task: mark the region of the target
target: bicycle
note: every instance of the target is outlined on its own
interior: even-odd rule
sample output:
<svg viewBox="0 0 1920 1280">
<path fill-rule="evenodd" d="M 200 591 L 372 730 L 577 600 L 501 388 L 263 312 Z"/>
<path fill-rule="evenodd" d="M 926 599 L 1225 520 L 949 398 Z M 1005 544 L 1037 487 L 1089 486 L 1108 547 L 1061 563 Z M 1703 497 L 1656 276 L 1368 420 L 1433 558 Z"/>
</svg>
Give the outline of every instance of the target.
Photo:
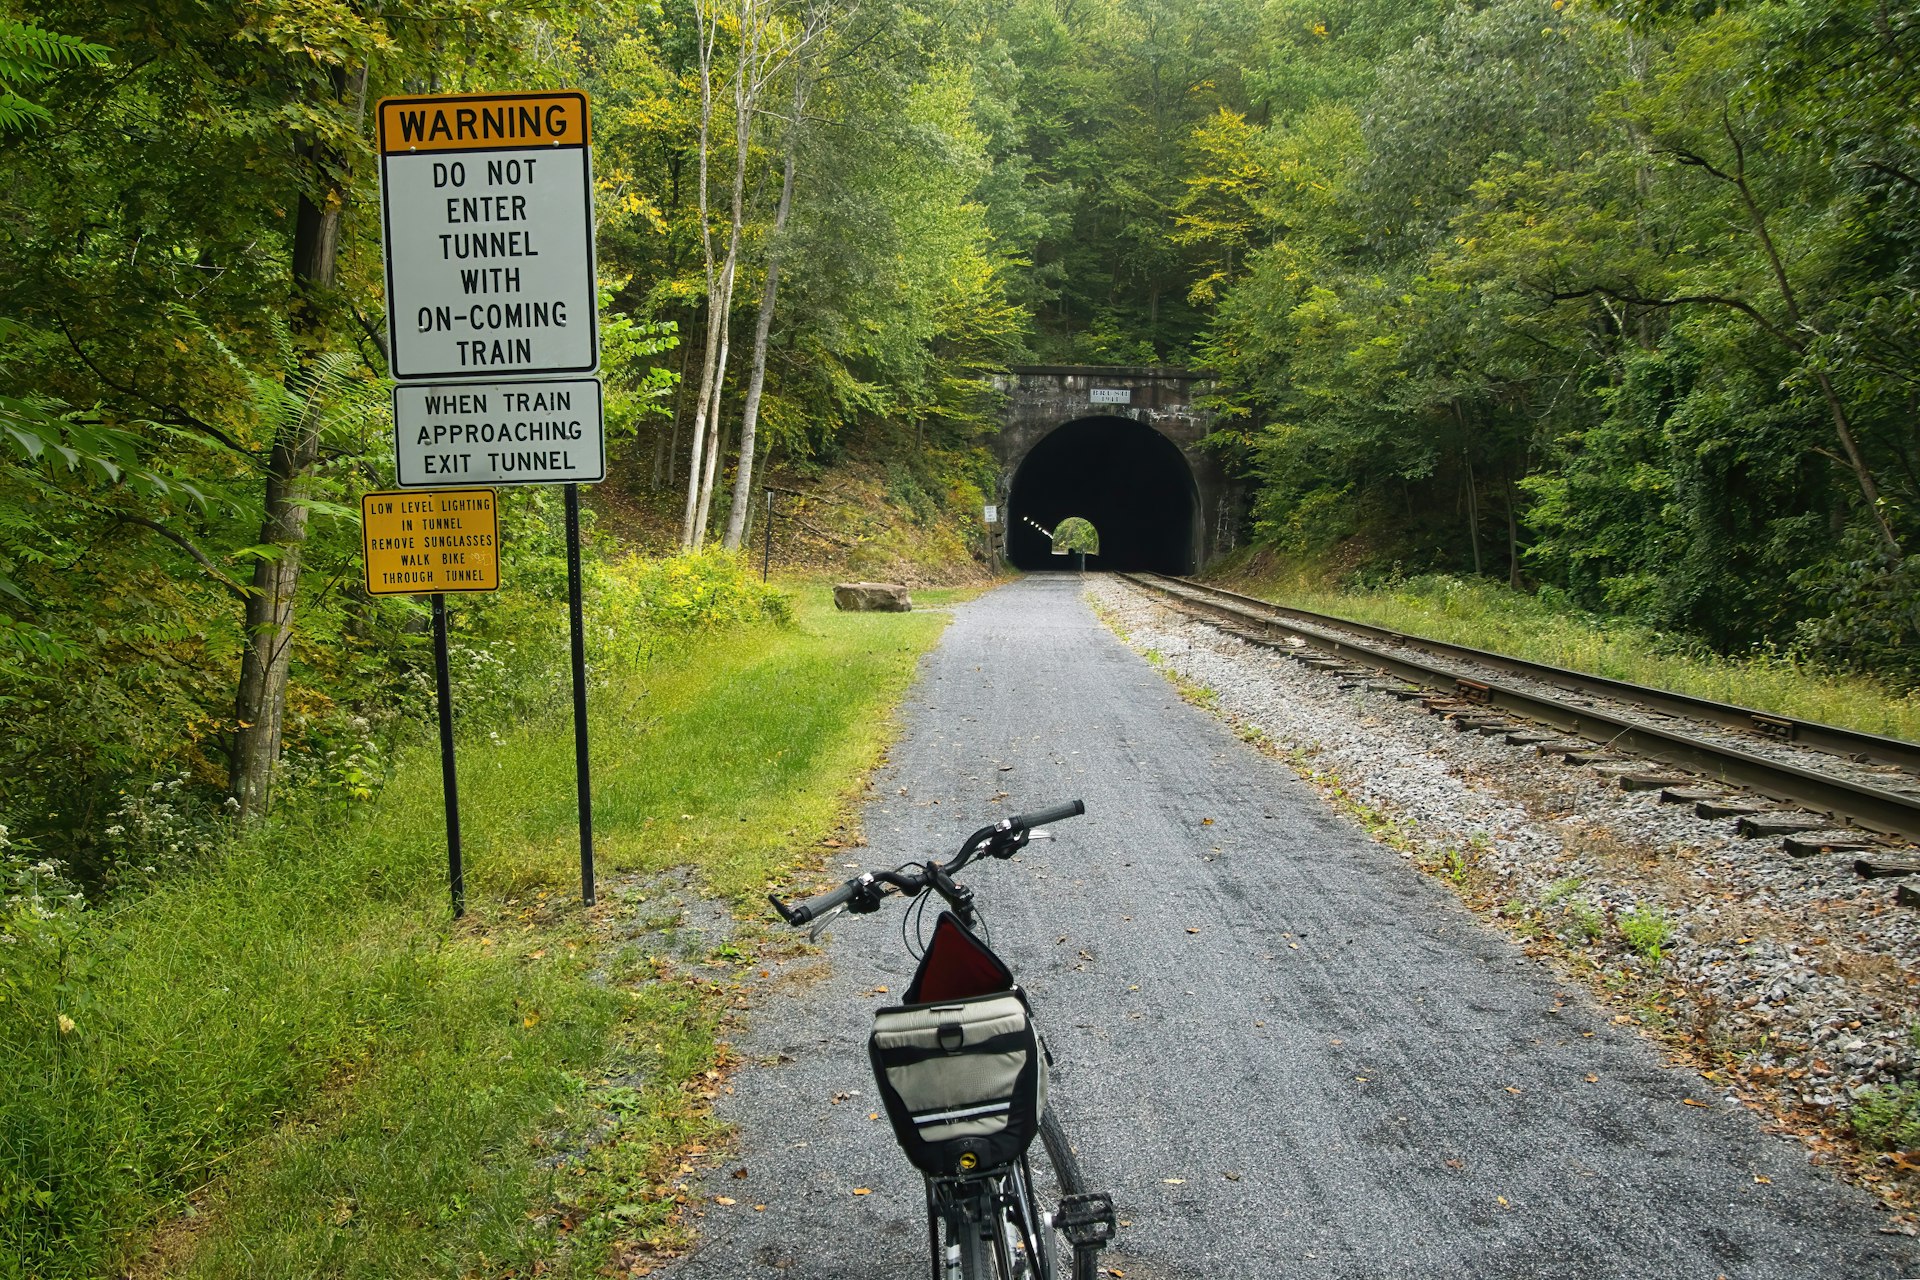
<svg viewBox="0 0 1920 1280">
<path fill-rule="evenodd" d="M 1077 800 L 981 827 L 946 863 L 930 860 L 861 873 L 828 892 L 794 906 L 771 894 L 769 900 L 786 924 L 818 934 L 835 915 L 875 913 L 896 892 L 923 914 L 929 891 L 946 902 L 901 1005 L 877 1010 L 869 1050 L 879 1091 L 898 1142 L 925 1179 L 932 1280 L 1095 1280 L 1099 1252 L 1114 1239 L 1117 1224 L 1110 1195 L 1087 1190 L 1080 1164 L 1047 1101 L 1048 1053 L 1012 973 L 979 935 L 980 921 L 972 890 L 953 877 L 981 857 L 1008 858 L 1033 841 L 1052 838 L 1042 825 L 1085 813 Z M 1059 1208 L 1050 1214 L 1040 1207 L 1028 1152 L 1037 1134 L 1063 1192 Z M 1071 1249 L 1071 1273 L 1056 1273 L 1056 1231 Z"/>
</svg>

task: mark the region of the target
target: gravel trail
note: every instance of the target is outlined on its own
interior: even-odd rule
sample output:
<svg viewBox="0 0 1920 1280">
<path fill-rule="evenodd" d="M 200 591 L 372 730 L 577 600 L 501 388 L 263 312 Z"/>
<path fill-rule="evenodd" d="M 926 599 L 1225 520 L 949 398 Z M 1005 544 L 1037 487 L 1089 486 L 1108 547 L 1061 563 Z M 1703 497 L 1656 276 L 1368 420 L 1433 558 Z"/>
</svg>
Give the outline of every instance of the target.
<svg viewBox="0 0 1920 1280">
<path fill-rule="evenodd" d="M 864 819 L 871 848 L 849 851 L 846 863 L 885 865 L 950 847 L 971 828 L 1004 813 L 1079 795 L 1089 816 L 1058 826 L 1059 839 L 972 877 L 999 949 L 1031 992 L 1058 1061 L 1053 1098 L 1095 1184 L 1112 1191 L 1126 1223 L 1109 1263 L 1136 1280 L 1195 1277 L 1895 1277 L 1920 1273 L 1920 1243 L 1876 1232 L 1887 1218 L 1868 1197 L 1810 1166 L 1798 1144 L 1762 1134 L 1758 1120 L 1628 1031 L 1326 805 L 1307 785 L 1177 693 L 1094 619 L 1073 576 L 1035 575 L 963 607 L 903 711 L 905 732 Z M 895 1280 L 927 1273 L 920 1184 L 876 1111 L 863 1045 L 872 1006 L 896 999 L 912 970 L 892 914 L 841 923 L 828 938 L 828 962 L 788 964 L 737 1046 L 746 1060 L 720 1113 L 739 1126 L 739 1146 L 700 1182 L 702 1247 L 663 1273 L 687 1280 Z"/>
</svg>

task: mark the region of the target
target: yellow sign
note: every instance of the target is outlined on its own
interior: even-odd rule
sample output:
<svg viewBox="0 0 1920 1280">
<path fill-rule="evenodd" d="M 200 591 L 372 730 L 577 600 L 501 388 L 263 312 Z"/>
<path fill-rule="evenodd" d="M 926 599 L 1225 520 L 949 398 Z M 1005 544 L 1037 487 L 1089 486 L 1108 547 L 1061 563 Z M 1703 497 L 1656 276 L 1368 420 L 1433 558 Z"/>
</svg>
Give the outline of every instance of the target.
<svg viewBox="0 0 1920 1280">
<path fill-rule="evenodd" d="M 367 493 L 362 500 L 367 591 L 375 595 L 498 590 L 499 584 L 499 543 L 496 495 L 490 488 Z"/>
<path fill-rule="evenodd" d="M 386 98 L 378 104 L 378 127 L 381 155 L 431 151 L 476 151 L 554 147 L 583 147 L 589 142 L 587 95 L 576 90 L 544 93 L 498 93 Z"/>
</svg>

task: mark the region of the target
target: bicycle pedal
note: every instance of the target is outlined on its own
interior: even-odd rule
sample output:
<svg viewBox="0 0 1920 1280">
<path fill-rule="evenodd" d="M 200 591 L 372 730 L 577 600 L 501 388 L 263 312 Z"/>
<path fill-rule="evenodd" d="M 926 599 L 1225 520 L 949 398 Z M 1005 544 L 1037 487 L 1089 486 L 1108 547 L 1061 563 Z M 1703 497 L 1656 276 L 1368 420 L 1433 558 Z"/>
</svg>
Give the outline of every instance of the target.
<svg viewBox="0 0 1920 1280">
<path fill-rule="evenodd" d="M 1111 1197 L 1108 1193 L 1096 1192 L 1062 1197 L 1055 1224 L 1076 1250 L 1086 1248 L 1100 1249 L 1113 1241 L 1117 1231 L 1117 1221 Z"/>
</svg>

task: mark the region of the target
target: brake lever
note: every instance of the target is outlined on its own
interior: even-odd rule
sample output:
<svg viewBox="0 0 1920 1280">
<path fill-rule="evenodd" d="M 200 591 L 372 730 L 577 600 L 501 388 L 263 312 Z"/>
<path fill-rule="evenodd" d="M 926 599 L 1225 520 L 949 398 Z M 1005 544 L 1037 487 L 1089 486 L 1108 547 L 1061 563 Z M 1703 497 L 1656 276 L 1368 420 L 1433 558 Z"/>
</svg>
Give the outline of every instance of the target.
<svg viewBox="0 0 1920 1280">
<path fill-rule="evenodd" d="M 1049 829 L 1033 829 L 1028 832 L 1027 839 L 1029 843 L 1036 841 L 1048 841 L 1054 839 L 1054 833 Z"/>
<path fill-rule="evenodd" d="M 810 943 L 816 941 L 834 919 L 847 911 L 847 905 L 843 903 L 834 907 L 827 912 L 815 918 L 808 930 L 808 939 Z"/>
</svg>

